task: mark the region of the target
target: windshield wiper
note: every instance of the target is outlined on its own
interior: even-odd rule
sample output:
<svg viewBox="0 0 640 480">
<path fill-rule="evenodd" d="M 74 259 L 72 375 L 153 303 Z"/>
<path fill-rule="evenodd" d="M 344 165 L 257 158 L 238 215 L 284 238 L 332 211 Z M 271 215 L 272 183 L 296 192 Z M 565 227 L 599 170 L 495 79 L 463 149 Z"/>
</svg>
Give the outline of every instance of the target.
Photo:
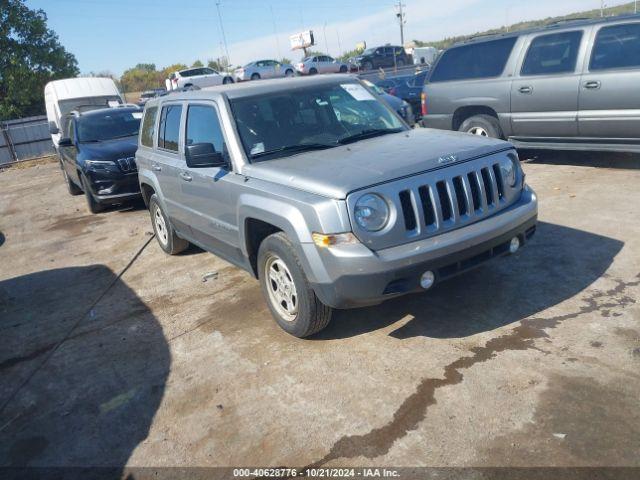
<svg viewBox="0 0 640 480">
<path fill-rule="evenodd" d="M 284 146 L 280 148 L 270 150 L 250 155 L 253 159 L 279 153 L 301 153 L 306 151 L 321 150 L 336 147 L 337 144 L 311 143 L 307 144 L 301 144 Z"/>
<path fill-rule="evenodd" d="M 340 138 L 337 143 L 342 145 L 364 139 L 394 133 L 398 133 L 404 130 L 401 128 L 397 128 L 395 129 L 367 129 L 355 134 Z"/>
</svg>

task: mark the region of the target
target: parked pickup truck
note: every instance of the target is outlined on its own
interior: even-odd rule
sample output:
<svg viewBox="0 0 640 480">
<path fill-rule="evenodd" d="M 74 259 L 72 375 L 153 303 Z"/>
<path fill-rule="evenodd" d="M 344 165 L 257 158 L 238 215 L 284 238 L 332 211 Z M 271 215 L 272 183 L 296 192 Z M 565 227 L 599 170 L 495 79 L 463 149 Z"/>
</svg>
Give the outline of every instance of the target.
<svg viewBox="0 0 640 480">
<path fill-rule="evenodd" d="M 517 251 L 536 230 L 537 198 L 526 184 L 516 151 L 508 142 L 459 133 L 409 128 L 392 109 L 353 76 L 304 77 L 251 82 L 169 95 L 147 101 L 136 158 L 142 194 L 149 208 L 152 224 L 161 249 L 175 255 L 192 243 L 244 269 L 259 279 L 266 301 L 277 323 L 286 331 L 301 338 L 326 328 L 334 309 L 374 305 L 403 294 L 427 290 L 435 284 L 494 257 Z"/>
<path fill-rule="evenodd" d="M 640 80 L 640 14 L 600 19 L 567 21 L 542 28 L 478 38 L 453 46 L 441 55 L 432 70 L 422 94 L 422 124 L 426 127 L 458 130 L 482 136 L 507 138 L 518 147 L 535 148 L 623 151 L 640 152 L 640 96 L 637 91 Z"/>
</svg>

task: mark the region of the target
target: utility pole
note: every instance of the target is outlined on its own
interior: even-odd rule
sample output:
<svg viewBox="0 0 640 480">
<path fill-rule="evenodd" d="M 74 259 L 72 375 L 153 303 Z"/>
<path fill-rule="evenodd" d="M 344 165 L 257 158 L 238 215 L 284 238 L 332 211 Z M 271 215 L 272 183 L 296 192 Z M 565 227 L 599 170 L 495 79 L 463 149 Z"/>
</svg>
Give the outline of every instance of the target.
<svg viewBox="0 0 640 480">
<path fill-rule="evenodd" d="M 401 46 L 404 47 L 404 26 L 406 22 L 405 18 L 406 12 L 403 11 L 403 7 L 407 6 L 402 3 L 402 0 L 399 0 L 397 5 L 395 6 L 398 10 L 396 14 L 396 16 L 398 19 L 400 27 Z"/>
<path fill-rule="evenodd" d="M 637 0 L 634 0 L 634 14 L 637 14 Z"/>
<path fill-rule="evenodd" d="M 224 45 L 226 55 L 227 59 L 227 68 L 231 65 L 226 38 L 224 30 L 222 18 L 220 10 L 220 0 L 216 0 L 216 6 L 219 19 L 220 27 Z"/>
<path fill-rule="evenodd" d="M 600 11 L 601 9 L 601 17 L 604 17 L 604 11 L 605 5 L 604 0 L 601 0 L 601 6 Z"/>
</svg>

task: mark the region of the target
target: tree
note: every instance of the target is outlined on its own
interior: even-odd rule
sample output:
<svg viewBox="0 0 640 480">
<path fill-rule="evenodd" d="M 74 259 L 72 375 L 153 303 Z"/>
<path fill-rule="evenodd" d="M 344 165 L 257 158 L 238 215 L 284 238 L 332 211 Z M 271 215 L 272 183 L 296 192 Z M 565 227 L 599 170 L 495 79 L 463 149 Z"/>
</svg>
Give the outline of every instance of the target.
<svg viewBox="0 0 640 480">
<path fill-rule="evenodd" d="M 43 10 L 31 10 L 24 4 L 24 0 L 0 0 L 0 120 L 40 114 L 44 113 L 44 86 L 51 80 L 74 77 L 79 74 L 76 58 L 61 45 L 55 32 L 47 28 L 47 17 Z"/>
<path fill-rule="evenodd" d="M 288 58 L 284 57 L 279 60 L 280 65 L 281 64 L 291 64 L 292 62 L 292 60 Z"/>
<path fill-rule="evenodd" d="M 139 68 L 141 64 L 125 71 L 121 77 L 120 82 L 122 87 L 125 92 L 137 92 L 159 87 L 163 85 L 163 81 L 160 80 L 160 75 L 155 69 L 151 70 L 144 68 Z"/>
<path fill-rule="evenodd" d="M 194 61 L 192 65 L 193 68 L 199 68 L 204 66 L 203 62 L 198 59 Z"/>
<path fill-rule="evenodd" d="M 183 70 L 189 68 L 184 64 L 178 63 L 166 67 L 160 71 L 160 76 L 163 81 L 173 72 Z"/>
</svg>

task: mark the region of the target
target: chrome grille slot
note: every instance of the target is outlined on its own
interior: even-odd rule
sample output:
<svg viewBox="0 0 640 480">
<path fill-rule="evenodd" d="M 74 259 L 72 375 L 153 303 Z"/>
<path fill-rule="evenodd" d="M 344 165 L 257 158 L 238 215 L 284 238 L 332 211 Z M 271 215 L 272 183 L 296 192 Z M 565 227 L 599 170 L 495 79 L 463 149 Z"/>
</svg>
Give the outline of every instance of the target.
<svg viewBox="0 0 640 480">
<path fill-rule="evenodd" d="M 460 176 L 453 178 L 453 182 L 455 194 L 457 202 L 458 210 L 460 216 L 465 215 L 468 213 L 467 201 L 464 187 L 462 179 Z"/>
<path fill-rule="evenodd" d="M 417 223 L 415 210 L 412 203 L 411 194 L 410 190 L 402 190 L 399 194 L 405 225 L 406 231 L 412 231 L 417 229 Z"/>
<path fill-rule="evenodd" d="M 442 214 L 442 220 L 444 221 L 451 220 L 453 216 L 452 208 L 450 198 L 447 189 L 446 183 L 444 181 L 440 181 L 436 183 L 436 188 L 438 196 L 440 203 L 440 207 Z"/>
<path fill-rule="evenodd" d="M 428 188 L 427 186 L 420 186 L 419 189 L 419 194 L 421 203 L 423 208 L 424 214 L 425 225 L 428 226 L 434 225 L 436 222 L 436 217 L 433 203 L 431 200 Z"/>
</svg>

